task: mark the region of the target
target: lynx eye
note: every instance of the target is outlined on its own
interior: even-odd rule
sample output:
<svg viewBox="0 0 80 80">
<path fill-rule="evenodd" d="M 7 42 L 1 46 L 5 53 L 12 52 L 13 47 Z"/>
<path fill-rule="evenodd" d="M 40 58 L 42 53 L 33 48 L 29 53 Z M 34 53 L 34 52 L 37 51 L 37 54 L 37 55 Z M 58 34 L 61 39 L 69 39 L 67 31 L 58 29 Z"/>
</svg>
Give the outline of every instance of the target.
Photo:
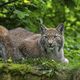
<svg viewBox="0 0 80 80">
<path fill-rule="evenodd" d="M 45 35 L 42 37 L 47 38 L 47 36 Z"/>
<path fill-rule="evenodd" d="M 59 36 L 57 36 L 56 39 L 57 41 L 61 41 L 61 37 Z"/>
<path fill-rule="evenodd" d="M 55 34 L 54 38 L 58 37 L 56 36 Z"/>
</svg>

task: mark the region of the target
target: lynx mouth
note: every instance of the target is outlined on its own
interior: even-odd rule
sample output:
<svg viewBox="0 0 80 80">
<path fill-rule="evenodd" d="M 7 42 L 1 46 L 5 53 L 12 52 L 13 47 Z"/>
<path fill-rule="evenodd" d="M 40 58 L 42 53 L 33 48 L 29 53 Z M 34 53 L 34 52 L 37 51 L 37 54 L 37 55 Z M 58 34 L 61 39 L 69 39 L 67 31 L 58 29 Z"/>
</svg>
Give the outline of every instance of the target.
<svg viewBox="0 0 80 80">
<path fill-rule="evenodd" d="M 51 50 L 55 49 L 55 46 L 49 46 L 48 48 Z"/>
<path fill-rule="evenodd" d="M 57 46 L 55 45 L 51 45 L 50 47 L 50 45 L 47 47 L 51 48 L 55 48 Z"/>
<path fill-rule="evenodd" d="M 50 46 L 49 44 L 48 49 L 52 51 L 56 49 L 58 47 L 56 45 L 52 45 Z"/>
</svg>

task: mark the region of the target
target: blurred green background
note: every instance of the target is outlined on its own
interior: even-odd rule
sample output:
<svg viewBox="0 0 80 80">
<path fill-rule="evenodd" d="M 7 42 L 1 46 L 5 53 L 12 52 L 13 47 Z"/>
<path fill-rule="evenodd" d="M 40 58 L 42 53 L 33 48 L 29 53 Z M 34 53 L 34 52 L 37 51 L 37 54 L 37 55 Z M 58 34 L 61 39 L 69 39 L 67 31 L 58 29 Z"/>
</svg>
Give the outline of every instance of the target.
<svg viewBox="0 0 80 80">
<path fill-rule="evenodd" d="M 17 27 L 21 27 L 28 28 L 30 31 L 37 32 L 39 31 L 39 19 L 42 19 L 44 23 L 47 27 L 55 27 L 60 23 L 64 23 L 65 27 L 65 33 L 64 31 L 65 40 L 65 44 L 64 48 L 65 56 L 69 59 L 71 63 L 75 63 L 80 61 L 80 0 L 0 0 L 0 25 L 2 25 L 8 28 L 8 29 L 12 29 Z"/>
</svg>

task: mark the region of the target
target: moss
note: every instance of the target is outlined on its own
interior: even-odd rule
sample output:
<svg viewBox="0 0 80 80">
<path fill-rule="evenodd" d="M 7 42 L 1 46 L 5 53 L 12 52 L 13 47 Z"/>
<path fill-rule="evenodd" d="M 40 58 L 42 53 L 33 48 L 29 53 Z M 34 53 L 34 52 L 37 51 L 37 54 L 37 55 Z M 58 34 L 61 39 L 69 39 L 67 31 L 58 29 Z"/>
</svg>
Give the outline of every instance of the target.
<svg viewBox="0 0 80 80">
<path fill-rule="evenodd" d="M 80 80 L 80 76 L 79 78 L 80 73 L 80 69 L 79 66 L 80 68 L 80 63 L 75 64 L 77 65 L 74 64 L 73 66 L 73 62 L 71 65 L 71 63 L 66 65 L 67 64 L 62 64 L 56 63 L 53 61 L 42 61 L 38 63 L 39 62 L 35 61 L 36 63 L 37 64 L 33 63 L 34 64 L 26 62 L 25 64 L 21 64 L 7 63 L 0 63 L 0 79 L 3 80 Z"/>
</svg>

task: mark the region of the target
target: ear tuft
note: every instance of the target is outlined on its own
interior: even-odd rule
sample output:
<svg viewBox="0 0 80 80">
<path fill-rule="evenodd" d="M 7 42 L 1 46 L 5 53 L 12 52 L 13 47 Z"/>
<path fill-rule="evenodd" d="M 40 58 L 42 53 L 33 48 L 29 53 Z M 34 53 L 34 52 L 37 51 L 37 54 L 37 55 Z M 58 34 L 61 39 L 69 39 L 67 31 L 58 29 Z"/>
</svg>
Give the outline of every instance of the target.
<svg viewBox="0 0 80 80">
<path fill-rule="evenodd" d="M 61 33 L 63 33 L 64 29 L 64 24 L 62 23 L 58 25 L 56 29 Z"/>
<path fill-rule="evenodd" d="M 46 29 L 45 25 L 42 24 L 40 28 L 41 35 L 42 34 L 44 34 L 47 29 Z"/>
</svg>

